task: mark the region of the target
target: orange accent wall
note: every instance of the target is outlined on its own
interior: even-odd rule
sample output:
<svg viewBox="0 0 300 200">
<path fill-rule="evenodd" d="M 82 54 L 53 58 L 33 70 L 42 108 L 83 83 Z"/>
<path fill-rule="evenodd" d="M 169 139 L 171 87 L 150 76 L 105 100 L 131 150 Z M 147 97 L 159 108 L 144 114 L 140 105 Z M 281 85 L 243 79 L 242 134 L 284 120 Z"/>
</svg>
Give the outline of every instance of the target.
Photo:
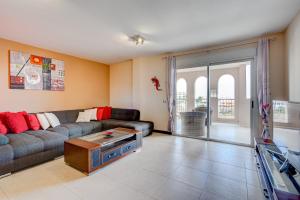
<svg viewBox="0 0 300 200">
<path fill-rule="evenodd" d="M 55 52 L 3 39 L 0 38 L 0 112 L 5 111 L 16 111 L 25 110 L 29 112 L 38 112 L 59 110 L 68 109 L 86 108 L 101 105 L 108 105 L 109 101 L 109 66 L 105 64 L 95 62 Z M 9 89 L 9 54 L 9 50 L 13 50 L 31 53 L 32 55 L 51 57 L 65 62 L 65 91 L 47 91 L 25 90 L 17 90 Z"/>
</svg>

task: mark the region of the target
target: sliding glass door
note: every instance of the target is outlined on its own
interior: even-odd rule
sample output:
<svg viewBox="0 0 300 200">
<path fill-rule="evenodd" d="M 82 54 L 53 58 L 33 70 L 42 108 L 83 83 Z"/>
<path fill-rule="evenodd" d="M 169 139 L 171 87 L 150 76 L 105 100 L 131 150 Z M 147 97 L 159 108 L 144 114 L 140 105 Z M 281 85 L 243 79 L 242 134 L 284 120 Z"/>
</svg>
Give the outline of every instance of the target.
<svg viewBox="0 0 300 200">
<path fill-rule="evenodd" d="M 192 68 L 178 69 L 177 72 L 177 85 L 176 104 L 176 134 L 182 136 L 197 138 L 207 138 L 207 126 L 208 120 L 207 116 L 208 94 L 208 67 L 196 67 Z"/>
<path fill-rule="evenodd" d="M 176 135 L 198 138 L 202 138 L 206 139 L 239 144 L 251 145 L 253 137 L 251 131 L 252 117 L 252 104 L 251 77 L 251 61 L 245 61 L 241 62 L 235 62 L 229 63 L 187 68 L 177 70 L 177 86 L 176 109 Z"/>
</svg>

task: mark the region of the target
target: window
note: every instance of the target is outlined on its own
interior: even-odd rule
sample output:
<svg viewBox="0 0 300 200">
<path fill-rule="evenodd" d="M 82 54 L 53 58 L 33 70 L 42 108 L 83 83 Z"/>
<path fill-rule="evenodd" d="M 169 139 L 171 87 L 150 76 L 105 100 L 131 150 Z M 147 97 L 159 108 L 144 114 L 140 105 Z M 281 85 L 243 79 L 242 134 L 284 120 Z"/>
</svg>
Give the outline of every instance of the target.
<svg viewBox="0 0 300 200">
<path fill-rule="evenodd" d="M 184 112 L 187 110 L 187 84 L 185 79 L 181 78 L 178 80 L 177 81 L 177 85 L 176 91 L 177 89 L 176 100 L 176 111 L 177 113 Z"/>
<path fill-rule="evenodd" d="M 233 76 L 228 74 L 225 74 L 220 77 L 218 81 L 218 116 L 219 118 L 228 119 L 234 119 L 235 117 L 235 81 Z"/>
<path fill-rule="evenodd" d="M 206 107 L 207 101 L 207 78 L 203 76 L 201 76 L 197 78 L 195 82 L 195 107 Z"/>
<path fill-rule="evenodd" d="M 250 99 L 251 97 L 251 65 L 246 65 L 246 99 Z"/>
</svg>

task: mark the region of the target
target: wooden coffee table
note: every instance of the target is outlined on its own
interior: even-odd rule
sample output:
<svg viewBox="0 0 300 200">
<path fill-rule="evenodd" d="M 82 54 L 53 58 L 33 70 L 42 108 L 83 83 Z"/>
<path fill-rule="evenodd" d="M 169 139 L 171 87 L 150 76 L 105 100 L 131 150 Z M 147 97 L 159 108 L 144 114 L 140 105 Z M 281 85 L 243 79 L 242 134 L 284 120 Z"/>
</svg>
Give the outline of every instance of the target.
<svg viewBox="0 0 300 200">
<path fill-rule="evenodd" d="M 79 170 L 87 175 L 96 170 L 107 165 L 112 162 L 117 160 L 129 154 L 138 150 L 142 147 L 142 139 L 143 137 L 141 132 L 136 130 L 129 129 L 123 128 L 118 128 L 93 134 L 79 138 L 76 138 L 65 141 L 64 146 L 64 157 L 65 163 L 74 168 Z"/>
</svg>

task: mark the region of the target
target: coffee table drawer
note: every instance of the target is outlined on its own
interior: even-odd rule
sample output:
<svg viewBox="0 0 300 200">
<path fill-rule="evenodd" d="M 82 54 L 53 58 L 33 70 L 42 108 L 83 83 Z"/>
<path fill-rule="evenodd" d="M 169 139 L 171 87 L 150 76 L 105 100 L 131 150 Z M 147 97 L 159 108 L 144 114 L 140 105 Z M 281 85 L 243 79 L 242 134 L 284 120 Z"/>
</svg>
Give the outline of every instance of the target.
<svg viewBox="0 0 300 200">
<path fill-rule="evenodd" d="M 127 144 L 122 147 L 122 151 L 123 153 L 127 153 L 137 148 L 137 144 L 136 141 L 132 141 L 134 142 L 131 142 Z"/>
<path fill-rule="evenodd" d="M 121 148 L 116 148 L 118 149 L 110 150 L 112 151 L 103 152 L 103 158 L 102 156 L 103 163 L 108 162 L 109 162 L 109 161 L 121 156 L 122 155 L 121 150 Z"/>
</svg>

